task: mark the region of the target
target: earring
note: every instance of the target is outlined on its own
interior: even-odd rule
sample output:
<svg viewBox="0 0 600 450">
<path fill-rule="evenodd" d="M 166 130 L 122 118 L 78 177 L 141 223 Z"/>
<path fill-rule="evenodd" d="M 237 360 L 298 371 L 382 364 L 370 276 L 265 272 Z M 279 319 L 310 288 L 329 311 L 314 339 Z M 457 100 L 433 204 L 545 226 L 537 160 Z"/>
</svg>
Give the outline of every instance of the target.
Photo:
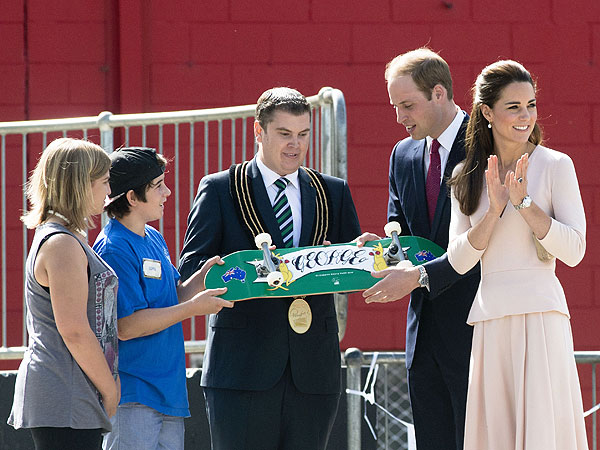
<svg viewBox="0 0 600 450">
<path fill-rule="evenodd" d="M 492 125 L 490 121 L 487 126 L 487 127 L 491 129 L 492 127 Z"/>
</svg>

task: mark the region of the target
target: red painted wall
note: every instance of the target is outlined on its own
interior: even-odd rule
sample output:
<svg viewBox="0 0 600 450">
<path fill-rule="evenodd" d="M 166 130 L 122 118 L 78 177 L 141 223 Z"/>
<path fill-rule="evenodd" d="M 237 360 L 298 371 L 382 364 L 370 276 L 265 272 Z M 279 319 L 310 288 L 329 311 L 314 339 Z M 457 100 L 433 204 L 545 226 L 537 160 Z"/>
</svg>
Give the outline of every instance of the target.
<svg viewBox="0 0 600 450">
<path fill-rule="evenodd" d="M 600 180 L 600 125 L 600 2 L 585 0 L 533 0 L 518 2 L 372 0 L 368 2 L 353 0 L 300 1 L 296 0 L 256 0 L 252 2 L 191 0 L 121 0 L 13 0 L 3 3 L 0 22 L 0 121 L 94 115 L 103 110 L 122 113 L 191 109 L 253 103 L 264 89 L 277 85 L 293 86 L 310 96 L 326 85 L 342 89 L 347 102 L 349 179 L 363 229 L 381 232 L 386 218 L 388 156 L 394 143 L 406 135 L 388 102 L 383 73 L 386 62 L 398 54 L 426 44 L 440 53 L 452 66 L 457 104 L 468 110 L 470 85 L 483 66 L 499 58 L 514 58 L 525 64 L 539 80 L 539 114 L 549 146 L 567 153 L 575 160 L 588 220 L 588 250 L 584 261 L 573 270 L 559 263 L 558 271 L 568 296 L 577 350 L 600 349 L 600 256 Z M 406 300 L 387 305 L 365 305 L 356 294 L 350 300 L 349 323 L 343 347 L 357 346 L 363 349 L 403 349 Z M 22 253 L 18 218 L 20 181 L 11 174 L 20 170 L 20 156 L 8 152 L 7 208 L 15 213 L 9 219 L 9 255 Z M 10 307 L 16 311 L 20 300 L 20 267 L 9 266 Z M 28 166 L 33 167 L 38 149 L 30 151 Z"/>
</svg>

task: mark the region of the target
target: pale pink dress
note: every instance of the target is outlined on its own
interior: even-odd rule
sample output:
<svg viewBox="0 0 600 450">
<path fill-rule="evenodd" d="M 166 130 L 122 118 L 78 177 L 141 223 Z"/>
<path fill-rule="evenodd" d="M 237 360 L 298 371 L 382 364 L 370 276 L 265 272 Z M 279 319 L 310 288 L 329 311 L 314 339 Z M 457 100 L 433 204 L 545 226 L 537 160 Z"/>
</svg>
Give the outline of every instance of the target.
<svg viewBox="0 0 600 450">
<path fill-rule="evenodd" d="M 534 203 L 553 218 L 548 235 L 539 242 L 554 258 L 543 262 L 538 258 L 531 230 L 518 211 L 509 203 L 495 227 L 487 248 L 481 251 L 474 249 L 467 239 L 468 230 L 482 219 L 489 206 L 485 185 L 477 211 L 469 217 L 461 213 L 456 198 L 452 195 L 452 215 L 448 256 L 450 262 L 457 272 L 464 273 L 480 261 L 482 278 L 467 321 L 474 327 L 465 430 L 465 450 L 588 450 L 579 381 L 573 353 L 573 344 L 568 309 L 563 289 L 555 274 L 556 257 L 571 267 L 577 265 L 584 256 L 586 225 L 582 201 L 573 164 L 569 156 L 538 145 L 531 155 L 527 174 L 528 192 Z"/>
</svg>

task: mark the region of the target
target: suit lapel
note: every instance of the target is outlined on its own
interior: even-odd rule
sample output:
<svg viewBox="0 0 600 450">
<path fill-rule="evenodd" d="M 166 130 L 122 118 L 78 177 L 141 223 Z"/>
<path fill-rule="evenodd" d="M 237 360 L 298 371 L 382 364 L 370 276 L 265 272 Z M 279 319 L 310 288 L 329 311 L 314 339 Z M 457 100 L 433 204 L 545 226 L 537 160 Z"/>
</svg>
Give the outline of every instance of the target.
<svg viewBox="0 0 600 450">
<path fill-rule="evenodd" d="M 316 195 L 315 188 L 312 186 L 310 178 L 304 169 L 300 168 L 298 173 L 299 175 L 299 180 L 301 196 L 301 208 L 302 222 L 299 246 L 306 246 L 310 244 L 315 217 Z"/>
<path fill-rule="evenodd" d="M 447 185 L 447 180 L 452 176 L 453 168 L 465 158 L 464 149 L 464 140 L 466 128 L 468 121 L 468 116 L 466 116 L 460 128 L 454 141 L 446 164 L 438 198 L 436 209 L 431 229 L 430 239 L 436 236 L 441 220 L 442 213 L 447 202 L 450 202 L 449 188 Z"/>
<path fill-rule="evenodd" d="M 428 235 L 430 230 L 425 187 L 424 166 L 424 157 L 426 142 L 427 141 L 423 140 L 421 141 L 417 141 L 410 151 L 412 152 L 411 158 L 412 162 L 412 175 L 416 197 L 416 214 L 417 212 L 416 222 L 424 225 L 424 227 L 422 235 Z"/>
<path fill-rule="evenodd" d="M 267 228 L 267 231 L 271 236 L 273 244 L 279 248 L 283 248 L 283 242 L 277 221 L 275 217 L 269 197 L 267 193 L 263 179 L 256 163 L 256 159 L 253 159 L 250 164 L 249 170 L 248 172 L 251 178 L 251 181 L 254 204 L 264 221 Z"/>
</svg>

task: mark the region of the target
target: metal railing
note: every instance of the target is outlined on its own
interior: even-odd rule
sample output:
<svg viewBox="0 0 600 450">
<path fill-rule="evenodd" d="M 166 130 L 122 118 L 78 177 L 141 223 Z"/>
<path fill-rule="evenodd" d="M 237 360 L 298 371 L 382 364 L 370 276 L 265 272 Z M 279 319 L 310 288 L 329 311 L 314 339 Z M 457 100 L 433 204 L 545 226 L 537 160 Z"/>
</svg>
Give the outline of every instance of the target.
<svg viewBox="0 0 600 450">
<path fill-rule="evenodd" d="M 361 391 L 361 368 L 369 367 L 376 357 L 376 363 L 388 366 L 405 365 L 405 352 L 362 352 L 354 347 L 345 351 L 344 359 L 347 369 L 346 373 L 347 389 L 351 391 Z M 363 418 L 362 406 L 364 402 L 362 397 L 350 392 L 347 395 L 347 422 L 348 450 L 361 450 L 361 422 Z M 582 369 L 586 366 L 591 366 L 591 396 L 584 396 L 584 401 L 588 397 L 592 405 L 597 405 L 597 385 L 596 372 L 597 366 L 600 361 L 600 351 L 575 351 L 575 358 L 580 376 L 582 387 L 583 385 Z M 598 450 L 597 441 L 597 412 L 594 407 L 586 420 L 586 426 L 589 426 L 589 420 L 592 420 L 592 443 L 591 450 Z M 386 417 L 384 429 L 381 434 L 387 437 L 389 422 Z M 377 448 L 388 448 L 387 439 Z M 387 385 L 382 391 L 387 392 Z"/>
<path fill-rule="evenodd" d="M 194 198 L 196 189 L 202 176 L 228 168 L 230 164 L 250 159 L 256 151 L 253 129 L 255 105 L 200 110 L 116 115 L 109 112 L 102 112 L 98 116 L 60 119 L 11 122 L 0 122 L 0 202 L 1 328 L 0 359 L 21 359 L 27 343 L 23 289 L 24 283 L 24 266 L 32 234 L 17 219 L 28 206 L 23 187 L 41 152 L 51 140 L 63 136 L 82 138 L 98 143 L 109 153 L 119 146 L 151 146 L 172 161 L 168 166 L 166 180 L 173 193 L 166 205 L 165 217 L 159 222 L 159 229 L 165 238 L 177 266 L 186 219 Z M 305 164 L 322 172 L 347 179 L 346 155 L 347 145 L 345 101 L 342 92 L 325 86 L 315 95 L 307 98 L 312 108 L 312 137 Z M 205 344 L 196 328 L 196 319 L 190 319 L 190 339 L 185 348 L 189 353 L 202 352 Z M 347 305 L 346 296 L 337 296 L 336 302 L 339 312 L 340 330 L 344 330 Z M 7 325 L 11 326 L 10 338 L 14 344 L 10 345 Z"/>
</svg>

